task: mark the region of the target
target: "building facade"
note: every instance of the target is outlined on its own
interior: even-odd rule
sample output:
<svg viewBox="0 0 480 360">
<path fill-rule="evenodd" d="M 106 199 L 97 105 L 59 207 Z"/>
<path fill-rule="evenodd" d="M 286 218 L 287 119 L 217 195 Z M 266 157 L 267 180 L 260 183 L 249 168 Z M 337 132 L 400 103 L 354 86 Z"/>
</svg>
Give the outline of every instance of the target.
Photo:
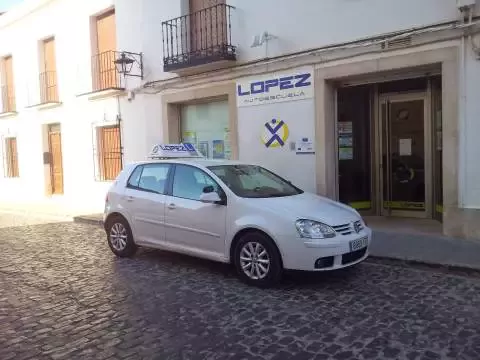
<svg viewBox="0 0 480 360">
<path fill-rule="evenodd" d="M 100 212 L 106 187 L 123 163 L 144 158 L 155 142 L 193 142 L 208 157 L 254 161 L 277 172 L 303 188 L 349 204 L 365 215 L 431 219 L 442 222 L 444 234 L 480 239 L 480 170 L 478 141 L 480 105 L 478 98 L 480 71 L 479 2 L 474 0 L 380 0 L 366 0 L 361 2 L 304 0 L 301 6 L 286 0 L 138 0 L 98 1 L 81 5 L 72 0 L 33 1 L 26 3 L 23 15 L 20 8 L 0 16 L 0 54 L 3 58 L 4 118 L 0 120 L 6 178 L 1 179 L 1 196 L 27 199 L 56 197 Z M 53 195 L 58 187 L 58 158 L 62 159 L 63 195 Z M 51 72 L 57 72 L 57 88 L 49 86 Z M 58 141 L 61 134 L 62 157 L 54 156 Z M 51 66 L 52 47 L 56 53 L 56 67 Z M 129 69 L 120 75 L 122 65 Z M 14 102 L 11 94 L 15 83 Z"/>
</svg>

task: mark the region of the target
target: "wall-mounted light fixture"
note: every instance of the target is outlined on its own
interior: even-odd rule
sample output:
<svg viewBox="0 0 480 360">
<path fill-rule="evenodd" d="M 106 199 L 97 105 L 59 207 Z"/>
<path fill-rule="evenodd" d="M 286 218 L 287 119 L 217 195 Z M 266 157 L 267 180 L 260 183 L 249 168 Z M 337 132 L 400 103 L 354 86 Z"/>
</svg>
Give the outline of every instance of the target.
<svg viewBox="0 0 480 360">
<path fill-rule="evenodd" d="M 120 56 L 116 56 L 116 60 L 114 61 L 117 71 L 125 76 L 130 76 L 139 77 L 143 79 L 143 53 L 135 53 L 123 51 L 124 52 L 116 52 Z"/>
</svg>

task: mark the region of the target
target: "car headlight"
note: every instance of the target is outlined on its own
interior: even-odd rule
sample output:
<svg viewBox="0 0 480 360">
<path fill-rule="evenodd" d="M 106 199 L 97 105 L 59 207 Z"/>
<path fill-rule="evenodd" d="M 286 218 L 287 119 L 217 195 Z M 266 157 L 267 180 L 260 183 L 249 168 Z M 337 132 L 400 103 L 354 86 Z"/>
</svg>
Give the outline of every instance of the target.
<svg viewBox="0 0 480 360">
<path fill-rule="evenodd" d="M 336 234 L 332 227 L 322 223 L 316 221 L 304 219 L 301 219 L 296 221 L 295 225 L 300 236 L 304 238 L 318 239 L 331 238 L 336 236 Z"/>
</svg>

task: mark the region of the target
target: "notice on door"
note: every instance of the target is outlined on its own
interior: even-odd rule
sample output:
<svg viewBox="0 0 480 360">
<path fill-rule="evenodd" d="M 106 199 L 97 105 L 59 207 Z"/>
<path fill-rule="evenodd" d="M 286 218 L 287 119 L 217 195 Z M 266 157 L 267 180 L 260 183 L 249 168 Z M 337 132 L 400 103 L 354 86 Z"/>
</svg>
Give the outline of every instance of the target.
<svg viewBox="0 0 480 360">
<path fill-rule="evenodd" d="M 399 139 L 399 155 L 402 156 L 411 156 L 412 154 L 412 139 Z"/>
</svg>

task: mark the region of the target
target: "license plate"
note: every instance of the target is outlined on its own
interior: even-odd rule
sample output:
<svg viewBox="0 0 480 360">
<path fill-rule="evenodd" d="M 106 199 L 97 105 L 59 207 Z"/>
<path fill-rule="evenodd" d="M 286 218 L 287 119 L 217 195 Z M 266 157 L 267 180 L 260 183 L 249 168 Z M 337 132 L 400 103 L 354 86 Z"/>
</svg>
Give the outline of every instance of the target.
<svg viewBox="0 0 480 360">
<path fill-rule="evenodd" d="M 349 246 L 350 246 L 350 250 L 351 252 L 362 249 L 368 245 L 368 240 L 367 236 L 362 238 L 350 241 Z"/>
</svg>

